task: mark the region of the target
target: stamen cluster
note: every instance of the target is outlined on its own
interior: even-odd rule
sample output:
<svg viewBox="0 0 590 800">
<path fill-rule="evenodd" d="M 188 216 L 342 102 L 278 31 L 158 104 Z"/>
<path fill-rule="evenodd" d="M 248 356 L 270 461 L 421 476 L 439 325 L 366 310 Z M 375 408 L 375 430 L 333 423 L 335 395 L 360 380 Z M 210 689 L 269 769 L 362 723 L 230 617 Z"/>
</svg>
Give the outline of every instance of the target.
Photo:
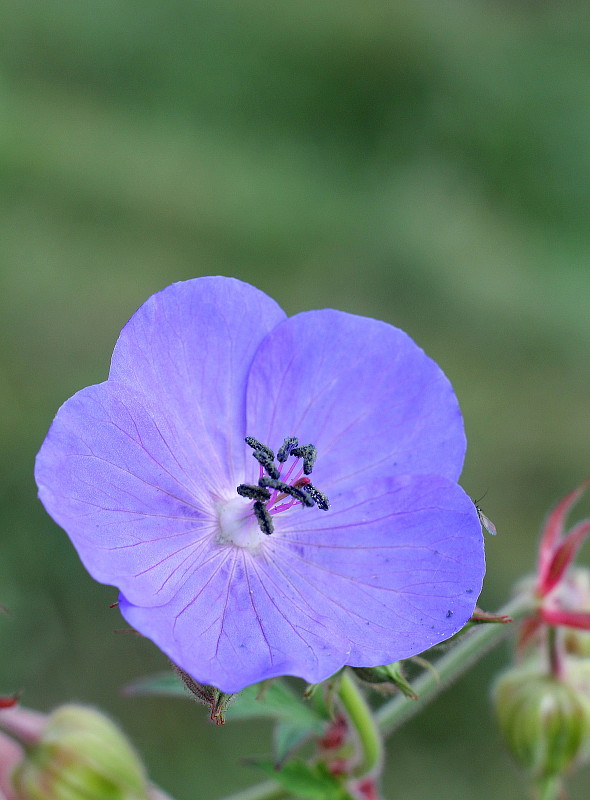
<svg viewBox="0 0 590 800">
<path fill-rule="evenodd" d="M 253 500 L 253 511 L 262 532 L 269 536 L 274 530 L 273 515 L 290 508 L 297 502 L 307 507 L 317 506 L 320 510 L 328 510 L 329 504 L 328 497 L 312 484 L 308 476 L 312 471 L 317 455 L 316 447 L 311 444 L 299 445 L 296 437 L 286 437 L 276 455 L 277 467 L 273 450 L 252 437 L 247 436 L 244 441 L 252 448 L 254 457 L 260 464 L 260 476 L 258 484 L 240 484 L 236 489 L 240 496 Z M 296 459 L 281 481 L 282 466 L 291 455 Z M 303 466 L 298 468 L 299 459 L 303 459 Z M 295 472 L 293 480 L 288 482 Z M 287 502 L 280 502 L 288 498 Z"/>
</svg>

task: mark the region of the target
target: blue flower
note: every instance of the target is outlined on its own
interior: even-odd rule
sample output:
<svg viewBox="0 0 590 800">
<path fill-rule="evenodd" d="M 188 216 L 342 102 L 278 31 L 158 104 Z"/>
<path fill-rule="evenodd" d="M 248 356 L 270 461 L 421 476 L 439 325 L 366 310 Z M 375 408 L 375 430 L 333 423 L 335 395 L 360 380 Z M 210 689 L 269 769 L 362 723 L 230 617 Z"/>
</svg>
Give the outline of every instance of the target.
<svg viewBox="0 0 590 800">
<path fill-rule="evenodd" d="M 457 484 L 464 457 L 465 439 L 460 411 L 451 385 L 438 366 L 404 333 L 386 323 L 333 310 L 310 311 L 288 318 L 272 299 L 253 287 L 230 278 L 212 277 L 175 284 L 149 298 L 125 326 L 115 348 L 108 380 L 80 391 L 60 408 L 37 458 L 36 477 L 42 501 L 50 515 L 67 531 L 86 568 L 97 581 L 118 586 L 122 616 L 197 681 L 231 692 L 272 676 L 293 675 L 318 683 L 345 665 L 374 667 L 417 654 L 457 632 L 472 615 L 485 570 L 481 528 L 474 505 Z"/>
</svg>

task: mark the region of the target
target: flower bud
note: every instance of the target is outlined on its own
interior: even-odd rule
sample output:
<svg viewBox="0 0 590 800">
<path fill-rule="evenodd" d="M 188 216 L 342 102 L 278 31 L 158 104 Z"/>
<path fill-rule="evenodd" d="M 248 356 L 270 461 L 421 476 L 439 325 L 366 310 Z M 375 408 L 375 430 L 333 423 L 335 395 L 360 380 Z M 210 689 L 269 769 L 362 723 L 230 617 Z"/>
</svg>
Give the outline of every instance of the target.
<svg viewBox="0 0 590 800">
<path fill-rule="evenodd" d="M 68 705 L 59 708 L 49 716 L 37 743 L 31 747 L 13 775 L 13 782 L 19 800 L 79 800 L 82 796 L 86 800 L 147 800 L 148 792 L 144 771 L 140 761 L 125 738 L 113 723 L 99 712 L 82 706 Z"/>
<path fill-rule="evenodd" d="M 393 662 L 392 664 L 371 668 L 352 668 L 359 679 L 370 684 L 375 688 L 382 687 L 395 687 L 410 699 L 415 700 L 419 697 L 405 677 L 402 670 L 402 662 Z"/>
<path fill-rule="evenodd" d="M 536 778 L 547 778 L 559 775 L 577 759 L 583 755 L 589 741 L 590 725 L 587 703 L 570 684 L 551 676 L 523 667 L 511 669 L 499 678 L 494 688 L 494 701 L 499 725 L 508 747 L 515 759 Z"/>
</svg>

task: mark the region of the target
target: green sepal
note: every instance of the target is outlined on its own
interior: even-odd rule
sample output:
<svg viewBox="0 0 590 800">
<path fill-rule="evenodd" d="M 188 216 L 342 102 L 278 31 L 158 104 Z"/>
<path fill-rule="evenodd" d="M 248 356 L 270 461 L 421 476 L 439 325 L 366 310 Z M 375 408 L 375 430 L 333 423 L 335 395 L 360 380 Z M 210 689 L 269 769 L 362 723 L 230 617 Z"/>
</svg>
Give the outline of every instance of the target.
<svg viewBox="0 0 590 800">
<path fill-rule="evenodd" d="M 391 664 L 373 668 L 352 668 L 357 677 L 368 684 L 377 685 L 392 684 L 404 694 L 408 698 L 414 700 L 418 699 L 418 695 L 403 674 L 402 670 L 401 661 L 391 663 Z"/>
<path fill-rule="evenodd" d="M 224 693 L 215 687 L 198 683 L 189 675 L 173 664 L 174 672 L 158 673 L 153 675 L 140 678 L 125 686 L 123 690 L 124 695 L 141 696 L 152 695 L 182 697 L 195 699 L 209 708 L 211 720 L 218 724 L 223 724 L 228 705 L 237 695 Z"/>
</svg>

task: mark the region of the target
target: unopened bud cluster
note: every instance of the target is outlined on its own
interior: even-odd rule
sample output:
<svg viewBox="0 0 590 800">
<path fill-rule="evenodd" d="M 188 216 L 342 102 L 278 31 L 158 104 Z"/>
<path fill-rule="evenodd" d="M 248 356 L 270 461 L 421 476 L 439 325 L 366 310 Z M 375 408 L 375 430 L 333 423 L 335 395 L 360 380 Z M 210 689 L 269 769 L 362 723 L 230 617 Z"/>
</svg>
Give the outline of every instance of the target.
<svg viewBox="0 0 590 800">
<path fill-rule="evenodd" d="M 493 695 L 498 723 L 507 745 L 514 758 L 538 781 L 558 779 L 570 768 L 587 760 L 590 755 L 590 631 L 573 627 L 540 625 L 521 637 L 520 662 L 501 675 L 495 685 Z M 574 608 L 583 612 L 590 609 L 590 571 L 580 568 L 571 569 L 549 597 L 553 608 Z M 521 590 L 532 590 L 532 582 L 520 586 Z M 551 665 L 551 652 L 556 658 L 556 664 Z"/>
<path fill-rule="evenodd" d="M 145 774 L 141 763 L 126 739 L 110 720 L 95 710 L 77 705 L 67 705 L 59 708 L 49 716 L 37 742 L 28 751 L 13 773 L 12 780 L 17 797 L 21 800 L 127 800 L 145 800 L 149 797 Z"/>
<path fill-rule="evenodd" d="M 590 742 L 590 719 L 587 702 L 582 698 L 576 688 L 564 681 L 547 674 L 536 673 L 529 668 L 516 667 L 504 674 L 495 685 L 495 706 L 500 729 L 513 756 L 535 778 L 546 778 L 560 775 L 576 761 L 584 756 Z"/>
</svg>

